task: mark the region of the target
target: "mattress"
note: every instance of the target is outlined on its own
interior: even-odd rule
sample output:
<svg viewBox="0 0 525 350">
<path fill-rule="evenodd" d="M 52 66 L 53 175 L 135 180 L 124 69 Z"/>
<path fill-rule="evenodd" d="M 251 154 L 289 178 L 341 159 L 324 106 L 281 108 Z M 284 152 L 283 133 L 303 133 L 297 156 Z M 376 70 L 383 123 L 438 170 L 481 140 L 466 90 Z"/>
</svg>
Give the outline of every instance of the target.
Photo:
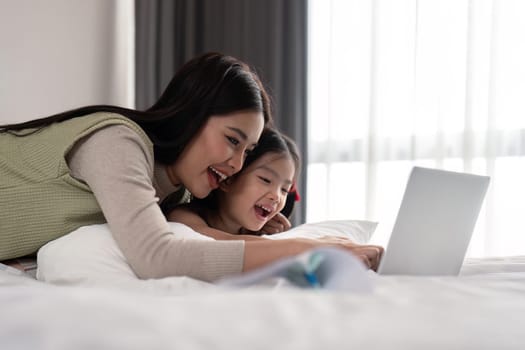
<svg viewBox="0 0 525 350">
<path fill-rule="evenodd" d="M 123 280 L 117 283 L 70 285 L 44 283 L 23 275 L 0 269 L 0 303 L 2 310 L 0 321 L 0 346 L 5 349 L 284 349 L 516 349 L 525 349 L 525 339 L 522 328 L 525 323 L 525 256 L 467 259 L 459 277 L 380 276 L 369 271 L 374 290 L 367 293 L 358 293 L 298 288 L 279 280 L 271 285 L 237 288 L 226 288 L 182 277 L 160 281 L 151 280 L 141 281 Z"/>
</svg>

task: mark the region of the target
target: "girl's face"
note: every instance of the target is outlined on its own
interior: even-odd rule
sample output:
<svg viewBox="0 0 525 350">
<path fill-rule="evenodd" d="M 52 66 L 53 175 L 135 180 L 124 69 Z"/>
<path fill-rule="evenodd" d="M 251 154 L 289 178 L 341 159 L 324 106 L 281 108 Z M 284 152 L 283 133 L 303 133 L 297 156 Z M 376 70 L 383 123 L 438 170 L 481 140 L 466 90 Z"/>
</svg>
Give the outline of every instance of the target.
<svg viewBox="0 0 525 350">
<path fill-rule="evenodd" d="M 223 192 L 219 205 L 221 220 L 228 232 L 237 233 L 241 227 L 252 231 L 258 231 L 274 216 L 281 211 L 285 204 L 286 198 L 292 184 L 295 174 L 295 166 L 293 160 L 287 155 L 272 153 L 267 153 L 255 161 L 240 174 L 229 182 L 221 185 Z"/>
<path fill-rule="evenodd" d="M 175 163 L 166 168 L 173 185 L 183 184 L 196 198 L 204 198 L 214 189 L 219 187 L 220 182 L 238 172 L 242 167 L 246 153 L 254 148 L 262 132 L 264 125 L 264 120 L 262 112 L 246 111 L 241 111 L 226 115 L 216 116 L 211 116 L 203 127 L 188 144 Z"/>
</svg>

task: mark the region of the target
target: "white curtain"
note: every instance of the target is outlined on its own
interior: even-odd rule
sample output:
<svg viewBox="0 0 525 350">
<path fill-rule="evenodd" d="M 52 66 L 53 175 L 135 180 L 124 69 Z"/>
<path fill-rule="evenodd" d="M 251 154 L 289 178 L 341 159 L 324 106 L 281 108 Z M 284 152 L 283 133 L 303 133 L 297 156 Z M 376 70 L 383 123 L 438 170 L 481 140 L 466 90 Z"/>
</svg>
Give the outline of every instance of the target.
<svg viewBox="0 0 525 350">
<path fill-rule="evenodd" d="M 525 0 L 310 0 L 309 17 L 309 141 L 307 222 L 344 218 L 376 220 L 380 223 L 373 242 L 386 244 L 398 209 L 410 169 L 415 165 L 490 175 L 492 181 L 469 248 L 467 256 L 497 256 L 525 254 L 525 233 L 522 216 L 525 212 L 525 100 Z"/>
</svg>

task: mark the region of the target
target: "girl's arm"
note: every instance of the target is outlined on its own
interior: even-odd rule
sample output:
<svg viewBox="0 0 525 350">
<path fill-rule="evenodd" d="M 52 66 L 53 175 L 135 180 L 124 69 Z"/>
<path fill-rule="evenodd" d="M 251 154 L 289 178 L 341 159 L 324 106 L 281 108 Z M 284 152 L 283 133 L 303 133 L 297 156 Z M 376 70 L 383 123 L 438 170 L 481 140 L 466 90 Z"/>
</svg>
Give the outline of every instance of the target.
<svg viewBox="0 0 525 350">
<path fill-rule="evenodd" d="M 181 206 L 171 211 L 168 216 L 168 220 L 184 224 L 190 227 L 195 231 L 202 234 L 218 240 L 234 240 L 255 241 L 266 240 L 268 239 L 252 235 L 236 234 L 232 234 L 216 229 L 210 227 L 199 215 L 188 209 Z"/>
</svg>

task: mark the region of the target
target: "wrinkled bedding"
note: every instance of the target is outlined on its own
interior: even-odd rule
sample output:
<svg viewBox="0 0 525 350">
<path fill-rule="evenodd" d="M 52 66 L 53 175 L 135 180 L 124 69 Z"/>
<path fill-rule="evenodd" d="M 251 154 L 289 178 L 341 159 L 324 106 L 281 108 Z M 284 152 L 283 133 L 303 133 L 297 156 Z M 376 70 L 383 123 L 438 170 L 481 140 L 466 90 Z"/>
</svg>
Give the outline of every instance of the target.
<svg viewBox="0 0 525 350">
<path fill-rule="evenodd" d="M 187 278 L 174 278 L 163 281 L 134 281 L 130 279 L 105 284 L 81 285 L 50 284 L 0 270 L 0 303 L 2 310 L 0 321 L 0 343 L 4 349 L 285 349 L 512 349 L 525 349 L 525 337 L 522 329 L 525 322 L 525 256 L 499 258 L 467 259 L 459 277 L 431 277 L 379 276 L 369 272 L 374 285 L 373 292 L 363 294 L 296 288 L 281 280 L 271 285 L 234 289 L 221 287 Z"/>
</svg>

